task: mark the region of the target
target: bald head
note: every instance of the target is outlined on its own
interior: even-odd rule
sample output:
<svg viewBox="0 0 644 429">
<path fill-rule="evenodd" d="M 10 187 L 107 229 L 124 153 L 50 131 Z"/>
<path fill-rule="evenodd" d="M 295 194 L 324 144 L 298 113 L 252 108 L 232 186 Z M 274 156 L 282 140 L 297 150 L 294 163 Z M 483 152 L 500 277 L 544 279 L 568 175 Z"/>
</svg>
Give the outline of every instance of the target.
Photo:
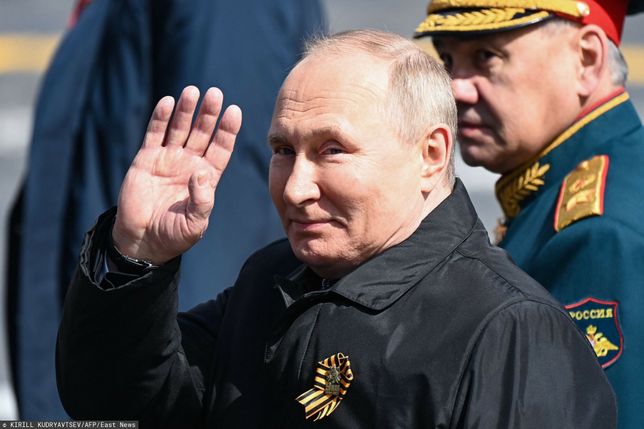
<svg viewBox="0 0 644 429">
<path fill-rule="evenodd" d="M 308 42 L 303 60 L 312 56 L 325 55 L 354 55 L 359 54 L 371 56 L 388 63 L 389 82 L 386 108 L 387 115 L 402 141 L 413 143 L 421 139 L 429 126 L 437 124 L 444 124 L 449 128 L 452 135 L 456 135 L 456 125 L 457 121 L 456 108 L 450 85 L 450 78 L 442 65 L 411 41 L 395 34 L 374 30 L 356 30 L 315 38 Z M 453 182 L 453 163 L 451 163 L 448 177 Z"/>
</svg>

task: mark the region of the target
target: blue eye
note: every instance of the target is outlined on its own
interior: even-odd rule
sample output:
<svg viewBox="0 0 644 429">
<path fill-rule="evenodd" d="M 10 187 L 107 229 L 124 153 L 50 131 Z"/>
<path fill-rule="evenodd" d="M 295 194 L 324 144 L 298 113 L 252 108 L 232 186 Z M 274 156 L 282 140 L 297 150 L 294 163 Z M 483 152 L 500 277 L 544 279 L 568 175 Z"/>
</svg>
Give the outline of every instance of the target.
<svg viewBox="0 0 644 429">
<path fill-rule="evenodd" d="M 293 149 L 287 146 L 278 146 L 273 148 L 273 154 L 286 156 L 293 155 L 294 153 Z"/>
<path fill-rule="evenodd" d="M 337 147 L 332 147 L 325 150 L 326 153 L 332 155 L 345 153 L 346 152 L 342 149 Z"/>
</svg>

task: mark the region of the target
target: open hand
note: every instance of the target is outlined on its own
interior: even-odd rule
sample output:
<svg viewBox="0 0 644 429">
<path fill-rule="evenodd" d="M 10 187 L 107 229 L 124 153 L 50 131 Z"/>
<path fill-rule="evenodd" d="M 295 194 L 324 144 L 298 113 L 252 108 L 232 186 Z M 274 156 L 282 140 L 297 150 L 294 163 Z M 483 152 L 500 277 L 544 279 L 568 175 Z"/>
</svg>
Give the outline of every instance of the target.
<svg viewBox="0 0 644 429">
<path fill-rule="evenodd" d="M 117 215 L 112 235 L 115 244 L 121 253 L 134 258 L 147 260 L 159 265 L 185 252 L 201 238 L 207 227 L 209 217 L 214 205 L 214 192 L 231 156 L 235 140 L 241 126 L 242 115 L 238 106 L 230 105 L 223 114 L 217 131 L 212 135 L 222 108 L 223 94 L 217 88 L 210 88 L 206 93 L 193 127 L 192 120 L 199 98 L 199 90 L 194 87 L 186 87 L 182 93 L 173 114 L 174 99 L 168 96 L 161 99 L 153 111 L 142 146 L 127 173 L 120 191 Z"/>
</svg>

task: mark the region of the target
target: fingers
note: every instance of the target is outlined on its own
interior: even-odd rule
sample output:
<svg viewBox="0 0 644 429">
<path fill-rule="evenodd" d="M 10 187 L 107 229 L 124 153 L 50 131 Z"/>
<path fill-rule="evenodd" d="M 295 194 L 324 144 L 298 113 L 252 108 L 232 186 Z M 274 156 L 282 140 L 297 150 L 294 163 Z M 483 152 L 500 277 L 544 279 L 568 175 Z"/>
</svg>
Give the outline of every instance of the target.
<svg viewBox="0 0 644 429">
<path fill-rule="evenodd" d="M 199 99 L 199 90 L 193 86 L 188 86 L 183 90 L 178 102 L 167 132 L 164 144 L 166 146 L 178 146 L 183 147 L 190 132 L 194 112 Z"/>
<path fill-rule="evenodd" d="M 174 98 L 167 96 L 161 99 L 157 104 L 151 116 L 143 143 L 143 147 L 147 147 L 162 146 L 168 124 L 171 117 L 174 106 Z"/>
<path fill-rule="evenodd" d="M 242 113 L 240 108 L 235 105 L 231 105 L 225 111 L 220 121 L 219 127 L 214 137 L 205 154 L 205 157 L 210 164 L 214 166 L 219 176 L 222 174 L 227 165 L 232 153 L 235 141 L 241 127 L 242 119 Z"/>
<path fill-rule="evenodd" d="M 219 177 L 226 167 L 231 156 L 236 138 L 241 126 L 242 116 L 240 108 L 234 105 L 229 106 L 221 117 L 218 130 L 212 135 L 222 108 L 223 96 L 222 92 L 216 88 L 210 88 L 206 93 L 193 127 L 192 120 L 199 97 L 199 90 L 193 86 L 188 86 L 183 91 L 173 113 L 174 101 L 171 97 L 165 97 L 159 101 L 152 115 L 144 142 L 144 147 L 161 146 L 159 145 L 183 147 L 200 156 L 204 156 L 210 164 L 214 166 Z"/>
<path fill-rule="evenodd" d="M 186 215 L 189 221 L 194 225 L 198 225 L 204 221 L 207 221 L 214 204 L 214 195 L 213 172 L 201 170 L 196 172 L 190 177 L 188 186 L 189 190 L 189 201 L 186 210 Z M 207 224 L 198 230 L 202 233 Z"/>
<path fill-rule="evenodd" d="M 222 107 L 223 95 L 219 89 L 215 88 L 209 88 L 205 95 L 197 118 L 188 138 L 185 148 L 194 152 L 199 155 L 203 155 L 210 142 L 212 134 Z"/>
</svg>

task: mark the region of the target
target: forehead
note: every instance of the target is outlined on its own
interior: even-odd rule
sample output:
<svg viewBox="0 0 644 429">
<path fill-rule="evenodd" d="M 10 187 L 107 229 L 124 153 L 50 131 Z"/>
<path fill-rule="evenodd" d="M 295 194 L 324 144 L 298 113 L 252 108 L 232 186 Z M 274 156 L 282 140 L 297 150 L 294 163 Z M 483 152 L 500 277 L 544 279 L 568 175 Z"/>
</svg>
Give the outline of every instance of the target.
<svg viewBox="0 0 644 429">
<path fill-rule="evenodd" d="M 365 54 L 317 53 L 307 58 L 297 65 L 284 82 L 277 99 L 273 120 L 272 128 L 290 128 L 307 126 L 342 127 L 353 123 L 362 122 L 367 118 L 381 115 L 387 99 L 389 80 L 389 62 Z"/>
</svg>

